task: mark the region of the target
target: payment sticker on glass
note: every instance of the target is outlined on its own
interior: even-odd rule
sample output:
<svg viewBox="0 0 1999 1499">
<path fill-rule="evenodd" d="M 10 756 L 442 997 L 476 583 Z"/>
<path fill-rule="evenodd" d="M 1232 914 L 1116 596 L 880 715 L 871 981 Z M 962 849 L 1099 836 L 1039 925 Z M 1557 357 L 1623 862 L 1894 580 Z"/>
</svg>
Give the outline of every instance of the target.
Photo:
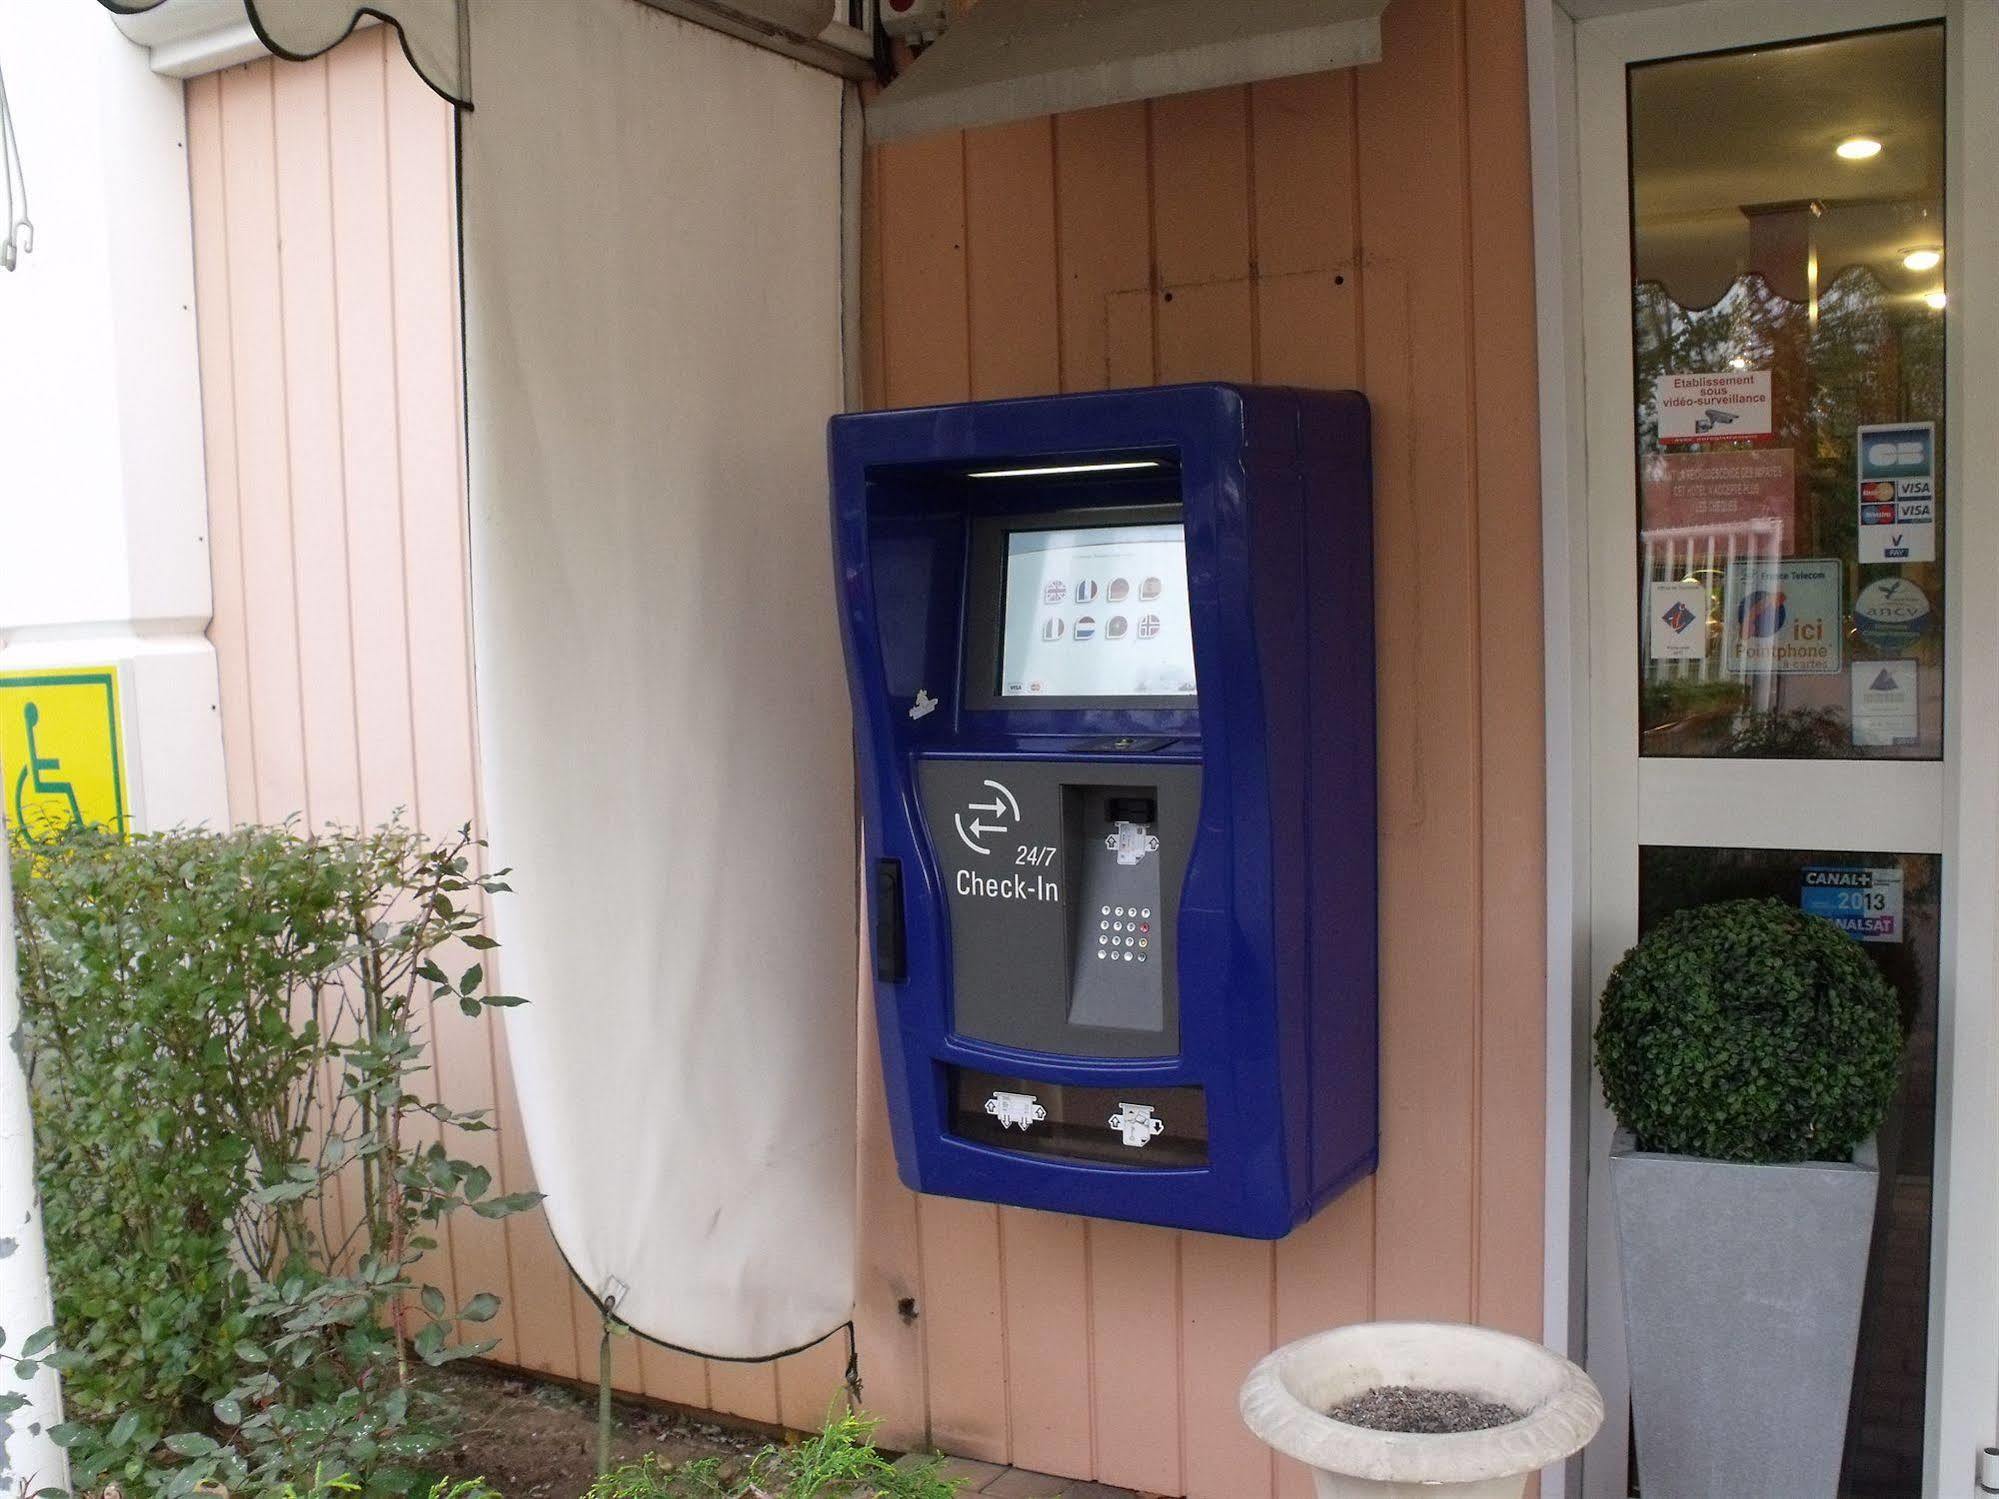
<svg viewBox="0 0 1999 1499">
<path fill-rule="evenodd" d="M 1863 564 L 1935 561 L 1938 500 L 1934 422 L 1859 426 L 1856 439 L 1859 506 L 1859 561 Z"/>
</svg>

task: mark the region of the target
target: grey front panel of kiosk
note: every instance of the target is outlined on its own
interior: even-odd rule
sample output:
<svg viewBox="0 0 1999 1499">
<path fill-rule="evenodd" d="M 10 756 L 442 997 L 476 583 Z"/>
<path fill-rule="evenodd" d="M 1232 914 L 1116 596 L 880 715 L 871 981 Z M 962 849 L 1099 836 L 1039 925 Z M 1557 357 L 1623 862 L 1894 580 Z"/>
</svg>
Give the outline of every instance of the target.
<svg viewBox="0 0 1999 1499">
<path fill-rule="evenodd" d="M 924 760 L 919 767 L 919 788 L 948 897 L 953 963 L 952 1029 L 960 1036 L 1014 1048 L 1085 1057 L 1163 1057 L 1179 1050 L 1177 969 L 1172 935 L 1198 811 L 1199 766 L 1104 762 Z"/>
</svg>

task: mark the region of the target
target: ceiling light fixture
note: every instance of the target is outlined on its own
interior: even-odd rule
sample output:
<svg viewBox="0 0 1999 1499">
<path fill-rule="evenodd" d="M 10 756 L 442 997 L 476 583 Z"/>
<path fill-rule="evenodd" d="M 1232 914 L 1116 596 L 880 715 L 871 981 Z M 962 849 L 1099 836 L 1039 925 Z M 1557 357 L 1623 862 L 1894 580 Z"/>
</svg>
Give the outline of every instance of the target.
<svg viewBox="0 0 1999 1499">
<path fill-rule="evenodd" d="M 1918 272 L 1932 270 L 1940 264 L 1943 258 L 1941 250 L 1931 247 L 1925 247 L 1908 250 L 1904 253 L 1902 263 L 1907 270 Z"/>
<path fill-rule="evenodd" d="M 1162 462 L 1155 460 L 1117 461 L 1023 468 L 1010 468 L 970 472 L 967 477 L 978 479 L 1043 477 L 1103 472 L 1154 469 L 1162 468 Z"/>
<path fill-rule="evenodd" d="M 1855 136 L 1842 141 L 1836 146 L 1836 154 L 1843 159 L 1854 161 L 1868 160 L 1880 154 L 1883 145 L 1879 140 L 1863 136 Z"/>
<path fill-rule="evenodd" d="M 1947 307 L 1947 293 L 1939 288 L 1930 292 L 1925 295 L 1923 300 L 1930 309 L 1940 311 Z"/>
</svg>

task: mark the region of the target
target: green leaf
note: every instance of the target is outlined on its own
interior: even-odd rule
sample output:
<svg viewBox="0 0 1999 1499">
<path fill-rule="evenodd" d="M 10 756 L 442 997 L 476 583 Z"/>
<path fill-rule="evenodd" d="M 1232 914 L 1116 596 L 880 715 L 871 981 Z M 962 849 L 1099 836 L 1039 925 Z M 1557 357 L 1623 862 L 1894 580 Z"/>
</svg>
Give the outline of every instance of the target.
<svg viewBox="0 0 1999 1499">
<path fill-rule="evenodd" d="M 32 1357 L 37 1356 L 48 1350 L 56 1341 L 56 1329 L 52 1326 L 43 1328 L 30 1336 L 22 1346 L 21 1357 Z M 0 1334 L 0 1343 L 4 1343 L 4 1336 Z"/>
<path fill-rule="evenodd" d="M 458 990 L 461 995 L 470 996 L 477 990 L 484 980 L 483 964 L 475 963 L 464 971 L 459 981 Z"/>
<path fill-rule="evenodd" d="M 531 1192 L 507 1194 L 470 1203 L 471 1209 L 479 1216 L 490 1219 L 498 1219 L 531 1209 L 543 1201 L 545 1193 Z"/>
<path fill-rule="evenodd" d="M 219 1445 L 211 1438 L 198 1432 L 183 1432 L 166 1437 L 164 1444 L 168 1449 L 178 1455 L 193 1458 L 207 1457 L 220 1450 Z"/>
<path fill-rule="evenodd" d="M 498 1296 L 490 1292 L 481 1292 L 474 1295 L 460 1310 L 459 1315 L 463 1320 L 473 1322 L 489 1322 L 500 1310 L 501 1302 Z"/>
</svg>

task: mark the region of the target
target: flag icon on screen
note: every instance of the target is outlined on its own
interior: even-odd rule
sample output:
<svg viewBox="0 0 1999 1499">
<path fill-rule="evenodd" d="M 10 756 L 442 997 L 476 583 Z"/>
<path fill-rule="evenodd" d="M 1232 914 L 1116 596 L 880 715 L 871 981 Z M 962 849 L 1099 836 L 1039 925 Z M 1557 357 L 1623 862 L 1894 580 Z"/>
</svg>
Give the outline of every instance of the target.
<svg viewBox="0 0 1999 1499">
<path fill-rule="evenodd" d="M 1064 621 L 1058 617 L 1052 617 L 1045 621 L 1041 632 L 1044 640 L 1049 641 L 1055 641 L 1063 638 L 1065 631 Z"/>
</svg>

